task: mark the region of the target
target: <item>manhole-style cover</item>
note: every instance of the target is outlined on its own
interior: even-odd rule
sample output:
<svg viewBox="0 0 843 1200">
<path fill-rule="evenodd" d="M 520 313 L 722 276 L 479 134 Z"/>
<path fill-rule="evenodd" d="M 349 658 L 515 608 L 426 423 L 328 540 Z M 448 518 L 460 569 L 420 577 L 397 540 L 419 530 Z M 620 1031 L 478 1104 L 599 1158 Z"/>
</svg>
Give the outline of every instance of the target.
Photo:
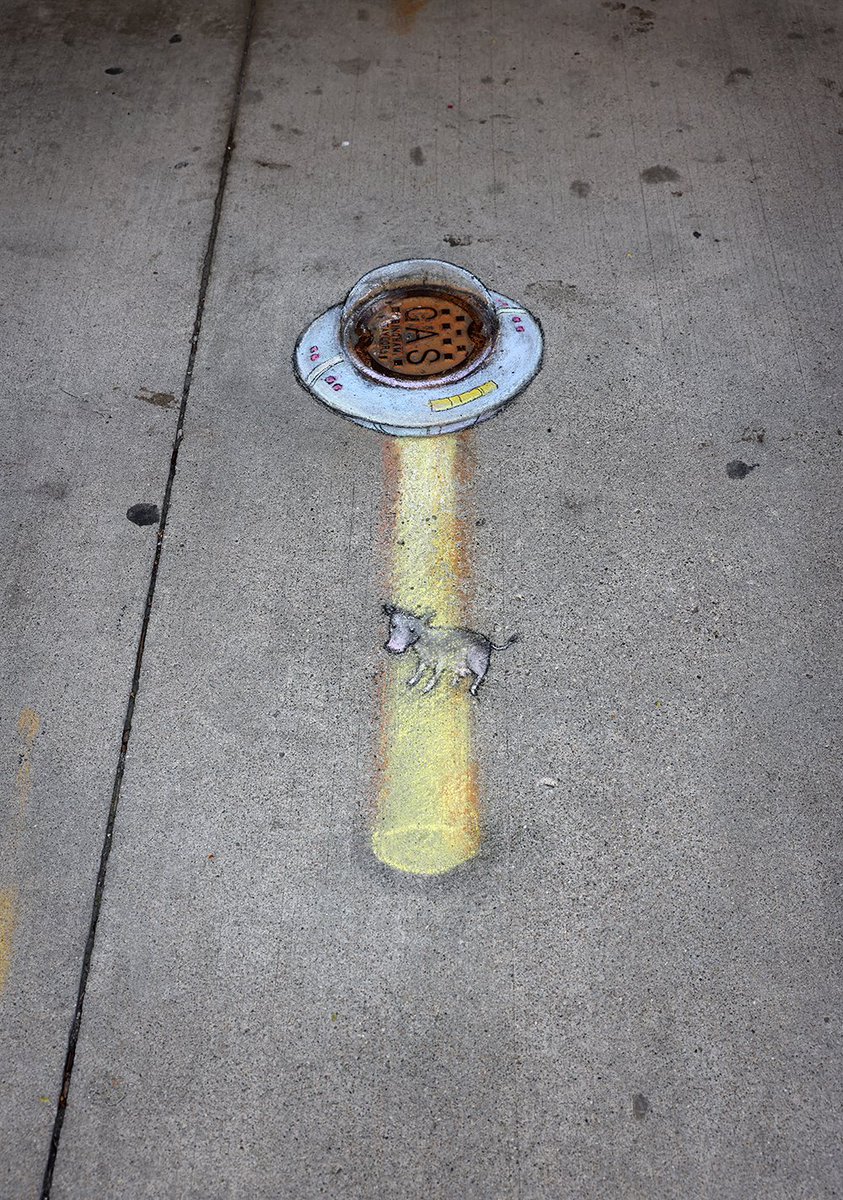
<svg viewBox="0 0 843 1200">
<path fill-rule="evenodd" d="M 473 306 L 470 299 L 429 288 L 387 292 L 371 301 L 356 315 L 354 351 L 365 367 L 393 379 L 430 379 L 446 375 L 477 361 L 489 347 L 492 339 L 484 315 Z"/>
<path fill-rule="evenodd" d="M 521 391 L 540 368 L 543 341 L 537 322 L 521 305 L 487 289 L 472 274 L 450 263 L 433 260 L 410 260 L 380 268 L 362 277 L 342 304 L 328 310 L 300 336 L 293 363 L 301 383 L 319 399 L 359 423 L 389 434 L 412 436 L 456 432 L 490 416 Z"/>
</svg>

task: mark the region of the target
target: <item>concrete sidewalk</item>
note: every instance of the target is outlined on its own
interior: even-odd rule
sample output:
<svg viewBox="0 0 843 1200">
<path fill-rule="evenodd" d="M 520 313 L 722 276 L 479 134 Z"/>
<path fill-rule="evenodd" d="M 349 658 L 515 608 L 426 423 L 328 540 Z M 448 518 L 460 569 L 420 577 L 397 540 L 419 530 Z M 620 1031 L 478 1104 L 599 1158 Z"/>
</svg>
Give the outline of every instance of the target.
<svg viewBox="0 0 843 1200">
<path fill-rule="evenodd" d="M 53 1197 L 336 1198 L 828 1200 L 842 1193 L 840 1019 L 840 268 L 841 24 L 836 3 L 653 2 L 651 9 L 581 0 L 335 4 L 294 4 L 241 4 L 2 9 L 5 330 L 2 339 L 6 487 L 0 725 L 7 781 L 0 883 L 2 1197 Z M 317 405 L 293 382 L 289 355 L 301 329 L 378 263 L 414 256 L 446 256 L 525 304 L 543 321 L 544 370 L 521 400 L 466 438 L 474 468 L 464 492 L 475 535 L 473 626 L 519 631 L 523 640 L 496 663 L 474 720 L 485 840 L 478 859 L 441 878 L 414 878 L 379 866 L 369 846 L 384 658 L 388 499 L 383 440 Z M 157 527 L 126 518 L 137 503 L 165 509 L 166 530 L 156 567 Z"/>
</svg>

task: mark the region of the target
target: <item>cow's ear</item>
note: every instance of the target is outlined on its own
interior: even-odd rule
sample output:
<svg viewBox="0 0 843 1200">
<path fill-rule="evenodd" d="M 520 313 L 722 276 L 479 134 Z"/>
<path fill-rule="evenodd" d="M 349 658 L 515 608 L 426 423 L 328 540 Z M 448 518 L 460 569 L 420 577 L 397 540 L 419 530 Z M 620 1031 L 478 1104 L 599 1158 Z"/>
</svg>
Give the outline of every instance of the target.
<svg viewBox="0 0 843 1200">
<path fill-rule="evenodd" d="M 387 603 L 382 603 L 382 610 L 385 614 L 390 616 L 394 614 L 396 610 L 394 606 Z"/>
<path fill-rule="evenodd" d="M 435 610 L 427 610 L 420 618 L 424 623 L 429 625 L 436 615 Z"/>
</svg>

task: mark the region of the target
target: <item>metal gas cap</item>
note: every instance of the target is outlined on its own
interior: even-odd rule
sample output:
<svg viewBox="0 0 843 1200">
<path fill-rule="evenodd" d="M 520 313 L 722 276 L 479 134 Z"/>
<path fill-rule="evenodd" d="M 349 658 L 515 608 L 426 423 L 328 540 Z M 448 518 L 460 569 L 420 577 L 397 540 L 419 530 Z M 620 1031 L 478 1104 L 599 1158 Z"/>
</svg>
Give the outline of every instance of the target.
<svg viewBox="0 0 843 1200">
<path fill-rule="evenodd" d="M 352 289 L 344 303 L 328 310 L 304 331 L 295 348 L 294 365 L 299 380 L 316 398 L 360 424 L 391 435 L 416 436 L 457 432 L 491 416 L 528 385 L 542 363 L 542 335 L 537 322 L 523 306 L 486 288 L 475 276 L 453 264 L 437 260 L 410 260 L 381 267 L 365 275 Z"/>
</svg>

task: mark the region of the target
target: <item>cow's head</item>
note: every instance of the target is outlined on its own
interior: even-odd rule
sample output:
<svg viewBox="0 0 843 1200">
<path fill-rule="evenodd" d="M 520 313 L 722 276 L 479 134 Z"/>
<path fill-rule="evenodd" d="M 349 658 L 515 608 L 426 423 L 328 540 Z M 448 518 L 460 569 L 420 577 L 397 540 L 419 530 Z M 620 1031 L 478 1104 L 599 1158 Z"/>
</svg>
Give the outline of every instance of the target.
<svg viewBox="0 0 843 1200">
<path fill-rule="evenodd" d="M 436 614 L 431 610 L 419 616 L 389 604 L 383 604 L 383 612 L 390 617 L 389 638 L 383 647 L 389 652 L 395 654 L 403 654 L 421 638 L 427 626 Z"/>
</svg>

